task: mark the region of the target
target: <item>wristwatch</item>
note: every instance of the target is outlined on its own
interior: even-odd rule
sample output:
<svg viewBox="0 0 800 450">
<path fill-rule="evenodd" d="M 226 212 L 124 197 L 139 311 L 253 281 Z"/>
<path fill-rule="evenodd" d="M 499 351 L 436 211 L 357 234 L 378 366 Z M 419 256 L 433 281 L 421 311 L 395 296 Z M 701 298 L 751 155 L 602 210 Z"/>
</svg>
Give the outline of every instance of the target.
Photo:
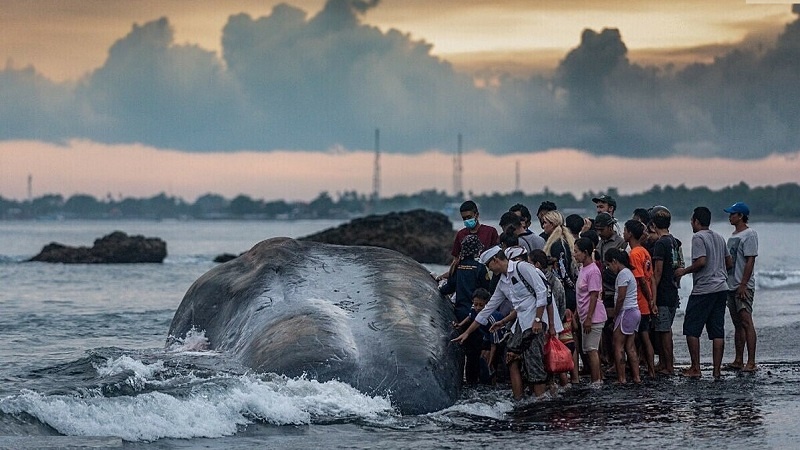
<svg viewBox="0 0 800 450">
<path fill-rule="evenodd" d="M 542 322 L 541 318 L 537 317 L 534 320 L 535 323 L 540 323 Z"/>
</svg>

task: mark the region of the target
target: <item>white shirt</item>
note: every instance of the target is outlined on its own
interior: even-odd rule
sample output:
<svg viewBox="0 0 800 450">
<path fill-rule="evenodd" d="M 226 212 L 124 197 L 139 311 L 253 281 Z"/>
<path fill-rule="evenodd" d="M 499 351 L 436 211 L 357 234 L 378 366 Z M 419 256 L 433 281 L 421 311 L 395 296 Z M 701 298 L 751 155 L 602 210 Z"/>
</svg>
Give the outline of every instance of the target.
<svg viewBox="0 0 800 450">
<path fill-rule="evenodd" d="M 623 303 L 621 309 L 625 310 L 634 308 L 638 308 L 637 292 L 638 288 L 636 280 L 629 268 L 623 268 L 618 274 L 616 278 L 615 287 L 616 287 L 614 295 L 615 301 L 615 306 L 620 300 L 618 297 L 620 287 L 625 285 L 627 289 L 625 297 L 626 298 L 622 299 Z"/>
<path fill-rule="evenodd" d="M 501 275 L 494 293 L 484 309 L 476 316 L 475 321 L 483 325 L 487 325 L 489 316 L 505 302 L 510 301 L 517 314 L 517 320 L 512 329 L 516 329 L 518 323 L 522 331 L 532 328 L 538 307 L 545 307 L 542 317 L 542 322 L 548 324 L 549 320 L 546 308 L 547 304 L 547 287 L 544 281 L 545 277 L 543 273 L 531 264 L 526 262 L 509 261 L 507 271 Z M 554 314 L 553 322 L 556 332 L 564 331 L 558 314 Z M 522 275 L 537 295 L 532 294 L 521 280 Z"/>
</svg>

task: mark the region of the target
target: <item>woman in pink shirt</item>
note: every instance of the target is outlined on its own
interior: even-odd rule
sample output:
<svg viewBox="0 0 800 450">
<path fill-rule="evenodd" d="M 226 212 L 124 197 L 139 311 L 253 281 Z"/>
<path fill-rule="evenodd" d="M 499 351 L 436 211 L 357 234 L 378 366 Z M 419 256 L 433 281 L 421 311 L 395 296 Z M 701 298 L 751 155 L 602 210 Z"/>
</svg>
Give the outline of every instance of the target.
<svg viewBox="0 0 800 450">
<path fill-rule="evenodd" d="M 587 238 L 580 238 L 575 241 L 573 254 L 574 258 L 581 266 L 576 285 L 576 299 L 583 336 L 582 347 L 583 352 L 587 354 L 590 367 L 592 383 L 596 385 L 603 383 L 598 352 L 601 335 L 607 316 L 605 308 L 601 306 L 597 307 L 599 294 L 602 290 L 602 277 L 599 267 L 593 260 L 594 244 Z"/>
</svg>

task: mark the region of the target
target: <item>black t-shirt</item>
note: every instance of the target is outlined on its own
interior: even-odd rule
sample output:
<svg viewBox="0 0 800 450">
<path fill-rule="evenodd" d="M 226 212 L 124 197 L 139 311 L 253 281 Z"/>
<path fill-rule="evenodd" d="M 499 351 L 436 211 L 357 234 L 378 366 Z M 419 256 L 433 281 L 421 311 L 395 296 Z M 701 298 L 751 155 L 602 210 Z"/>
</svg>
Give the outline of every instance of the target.
<svg viewBox="0 0 800 450">
<path fill-rule="evenodd" d="M 671 235 L 667 234 L 659 238 L 653 245 L 652 259 L 654 263 L 659 260 L 663 261 L 663 268 L 661 276 L 656 288 L 657 296 L 656 302 L 657 306 L 677 307 L 679 301 L 678 290 L 678 285 L 675 279 L 674 273 L 675 269 L 674 264 L 674 253 L 680 242 Z"/>
</svg>

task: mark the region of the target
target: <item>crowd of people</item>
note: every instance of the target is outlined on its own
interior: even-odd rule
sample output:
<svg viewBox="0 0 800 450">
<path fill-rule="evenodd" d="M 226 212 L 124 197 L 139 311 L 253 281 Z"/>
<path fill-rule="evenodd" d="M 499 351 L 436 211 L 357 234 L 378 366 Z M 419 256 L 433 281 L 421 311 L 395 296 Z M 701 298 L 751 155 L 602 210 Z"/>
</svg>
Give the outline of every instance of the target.
<svg viewBox="0 0 800 450">
<path fill-rule="evenodd" d="M 758 250 L 758 233 L 748 226 L 750 210 L 742 201 L 723 209 L 735 231 L 727 241 L 710 229 L 711 211 L 702 205 L 694 209 L 692 220 L 691 260 L 684 261 L 683 244 L 670 233 L 672 217 L 667 207 L 636 208 L 628 220 L 618 219 L 617 202 L 609 195 L 594 197 L 597 214 L 591 219 L 575 214 L 564 216 L 553 202 L 543 202 L 535 214 L 543 231 L 537 234 L 531 230 L 533 217 L 527 207 L 517 203 L 501 216 L 498 228 L 481 223 L 477 204 L 466 200 L 459 209 L 465 226 L 457 231 L 452 250 L 453 261 L 447 272 L 436 277 L 442 294 L 451 298 L 456 318 L 453 324 L 460 334 L 452 340 L 464 346 L 464 379 L 467 384 L 490 383 L 507 380 L 516 400 L 530 393 L 539 398 L 557 384 L 566 387 L 581 382 L 581 375 L 588 375 L 590 384 L 599 386 L 609 377 L 620 383 L 642 383 L 641 368 L 649 379 L 675 375 L 672 326 L 680 303 L 679 290 L 681 277 L 691 274 L 694 284 L 686 305 L 683 330 L 692 363 L 679 373 L 690 378 L 700 378 L 700 337 L 704 328 L 712 343 L 712 377 L 719 380 L 723 366 L 725 312 L 727 307 L 734 326 L 735 353 L 729 368 L 744 371 L 757 371 L 755 356 L 757 338 L 752 316 L 755 284 L 754 265 Z M 572 352 L 572 370 L 554 374 L 545 367 L 545 340 L 552 335 Z"/>
</svg>

